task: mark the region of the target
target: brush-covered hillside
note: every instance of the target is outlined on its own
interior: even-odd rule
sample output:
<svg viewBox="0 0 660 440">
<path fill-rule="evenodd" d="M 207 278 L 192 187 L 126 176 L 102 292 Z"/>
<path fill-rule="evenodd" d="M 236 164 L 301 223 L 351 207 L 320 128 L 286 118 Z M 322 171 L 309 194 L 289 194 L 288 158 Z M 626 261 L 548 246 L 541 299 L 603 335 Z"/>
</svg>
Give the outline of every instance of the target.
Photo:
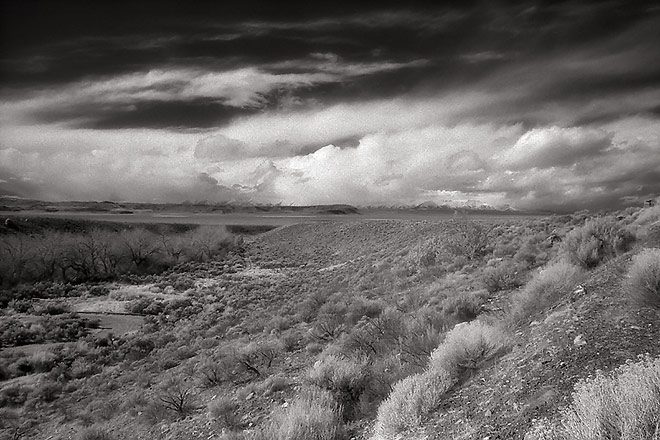
<svg viewBox="0 0 660 440">
<path fill-rule="evenodd" d="M 61 230 L 29 228 L 29 233 L 7 229 L 0 237 L 2 284 L 0 327 L 0 427 L 5 438 L 105 440 L 138 439 L 308 440 L 389 439 L 519 439 L 532 440 L 659 439 L 660 426 L 660 208 L 654 207 L 598 216 L 584 214 L 538 218 L 468 219 L 417 222 L 400 220 L 301 223 L 249 236 L 209 227 L 169 229 L 107 227 Z"/>
</svg>

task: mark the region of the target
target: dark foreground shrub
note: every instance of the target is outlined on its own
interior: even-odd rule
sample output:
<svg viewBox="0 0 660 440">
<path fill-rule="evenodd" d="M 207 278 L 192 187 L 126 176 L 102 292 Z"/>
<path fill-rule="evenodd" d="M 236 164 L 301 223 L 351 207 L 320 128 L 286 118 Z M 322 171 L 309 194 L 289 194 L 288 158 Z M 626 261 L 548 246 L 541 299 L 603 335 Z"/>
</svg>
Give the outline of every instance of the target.
<svg viewBox="0 0 660 440">
<path fill-rule="evenodd" d="M 628 273 L 627 291 L 631 298 L 639 304 L 645 306 L 656 308 L 660 308 L 660 249 L 646 249 L 634 257 L 633 261 Z"/>
</svg>

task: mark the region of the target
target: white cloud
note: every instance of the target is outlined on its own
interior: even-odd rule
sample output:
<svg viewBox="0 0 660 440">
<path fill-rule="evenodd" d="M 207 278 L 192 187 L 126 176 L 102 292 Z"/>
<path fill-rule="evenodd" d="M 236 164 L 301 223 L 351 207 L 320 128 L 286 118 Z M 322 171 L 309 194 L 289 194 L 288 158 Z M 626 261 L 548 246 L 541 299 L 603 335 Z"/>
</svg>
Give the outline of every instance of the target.
<svg viewBox="0 0 660 440">
<path fill-rule="evenodd" d="M 611 145 L 612 134 L 596 129 L 549 127 L 545 128 L 532 129 L 519 138 L 513 147 L 505 151 L 500 157 L 500 161 L 504 167 L 509 169 L 548 168 L 558 166 L 569 166 L 586 157 L 601 153 Z"/>
</svg>

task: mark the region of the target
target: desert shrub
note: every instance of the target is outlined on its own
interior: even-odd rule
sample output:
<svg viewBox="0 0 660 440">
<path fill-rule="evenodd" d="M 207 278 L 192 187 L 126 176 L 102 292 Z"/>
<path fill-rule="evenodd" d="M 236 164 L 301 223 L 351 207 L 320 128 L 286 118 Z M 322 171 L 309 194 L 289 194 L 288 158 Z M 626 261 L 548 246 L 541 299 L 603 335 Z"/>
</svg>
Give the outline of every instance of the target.
<svg viewBox="0 0 660 440">
<path fill-rule="evenodd" d="M 0 409 L 7 406 L 12 407 L 21 406 L 27 401 L 28 397 L 32 391 L 32 388 L 22 385 L 14 385 L 3 388 L 0 392 Z"/>
<path fill-rule="evenodd" d="M 24 438 L 28 438 L 37 422 L 33 419 L 35 418 L 28 413 L 24 412 L 22 413 L 17 410 L 5 408 L 1 408 L 0 411 L 0 435 L 3 439 L 12 440 L 19 440 Z"/>
<path fill-rule="evenodd" d="M 0 321 L 0 347 L 5 347 L 25 345 L 37 342 L 40 340 L 41 336 L 39 332 L 24 324 L 16 318 L 8 318 Z"/>
<path fill-rule="evenodd" d="M 331 341 L 337 338 L 346 328 L 344 322 L 345 316 L 347 312 L 346 305 L 342 303 L 327 302 L 319 309 L 317 318 L 314 323 L 312 331 L 312 335 L 320 341 Z"/>
<path fill-rule="evenodd" d="M 282 333 L 279 338 L 280 344 L 285 352 L 290 352 L 294 351 L 300 347 L 303 337 L 303 336 L 298 330 L 289 329 Z"/>
<path fill-rule="evenodd" d="M 122 347 L 122 351 L 126 359 L 130 361 L 134 361 L 145 358 L 147 356 L 155 349 L 155 345 L 153 341 L 149 339 L 145 338 L 136 338 L 131 340 L 126 344 Z"/>
<path fill-rule="evenodd" d="M 403 314 L 395 309 L 390 308 L 385 310 L 376 318 L 362 317 L 352 330 L 341 339 L 338 344 L 342 352 L 347 355 L 354 355 L 368 357 L 378 357 L 396 348 L 400 339 L 406 332 Z"/>
<path fill-rule="evenodd" d="M 626 285 L 628 294 L 639 304 L 655 308 L 660 308 L 660 249 L 644 249 L 640 254 L 633 256 L 633 261 L 628 273 L 628 279 Z"/>
<path fill-rule="evenodd" d="M 562 243 L 560 251 L 564 257 L 574 264 L 587 269 L 593 268 L 607 260 L 630 250 L 635 239 L 634 235 L 617 224 L 614 220 L 607 218 L 597 218 L 586 222 L 582 227 L 575 228 L 567 234 Z"/>
<path fill-rule="evenodd" d="M 432 323 L 419 314 L 407 324 L 407 330 L 405 334 L 399 341 L 400 358 L 405 362 L 420 367 L 424 367 L 434 349 L 439 345 L 442 340 L 443 330 Z"/>
<path fill-rule="evenodd" d="M 28 360 L 35 372 L 42 373 L 48 372 L 54 368 L 59 359 L 57 355 L 51 352 L 44 351 L 40 351 L 31 355 Z"/>
<path fill-rule="evenodd" d="M 270 394 L 276 392 L 282 391 L 290 386 L 290 381 L 284 376 L 280 374 L 276 375 L 270 376 L 259 386 L 263 394 Z"/>
<path fill-rule="evenodd" d="M 610 439 L 632 440 L 645 439 L 660 439 L 660 358 L 653 359 L 647 358 L 634 363 L 628 363 L 617 369 L 612 375 L 606 375 L 600 372 L 594 377 L 579 382 L 575 387 L 572 404 L 563 414 L 561 420 L 561 438 L 568 440 L 587 440 Z"/>
<path fill-rule="evenodd" d="M 579 267 L 565 261 L 559 261 L 536 274 L 523 289 L 516 291 L 511 299 L 511 307 L 509 313 L 509 318 L 511 322 L 518 323 L 539 312 L 546 310 L 549 306 L 557 301 L 563 296 L 568 295 L 584 277 L 584 271 Z"/>
<path fill-rule="evenodd" d="M 52 402 L 57 399 L 57 398 L 63 389 L 62 385 L 60 383 L 52 381 L 47 381 L 36 388 L 31 392 L 31 397 L 38 399 L 45 402 Z"/>
<path fill-rule="evenodd" d="M 230 360 L 226 358 L 213 359 L 211 358 L 204 359 L 198 369 L 198 373 L 203 387 L 216 387 L 232 379 L 233 377 L 231 373 L 233 366 Z"/>
<path fill-rule="evenodd" d="M 350 359 L 342 358 L 337 356 L 329 355 L 316 362 L 308 374 L 309 381 L 314 385 L 331 392 L 336 400 L 343 408 L 343 416 L 344 420 L 351 420 L 358 416 L 358 404 L 362 396 L 370 387 L 372 378 L 369 365 L 366 359 Z"/>
<path fill-rule="evenodd" d="M 184 417 L 197 409 L 197 399 L 195 387 L 190 382 L 178 377 L 171 377 L 160 386 L 157 395 L 157 399 L 158 403 L 167 409 L 175 413 L 180 417 Z"/>
<path fill-rule="evenodd" d="M 59 315 L 73 312 L 69 304 L 62 302 L 50 302 L 40 306 L 34 307 L 34 313 L 37 315 Z"/>
<path fill-rule="evenodd" d="M 538 267 L 546 263 L 549 259 L 549 249 L 552 244 L 546 241 L 547 238 L 545 234 L 535 234 L 525 238 L 521 245 L 517 249 L 513 257 L 515 261 L 529 268 L 533 268 Z"/>
<path fill-rule="evenodd" d="M 484 270 L 481 279 L 489 293 L 493 293 L 504 290 L 510 290 L 524 285 L 525 279 L 525 268 L 511 260 L 507 259 L 494 266 L 488 267 Z"/>
<path fill-rule="evenodd" d="M 130 313 L 142 315 L 158 315 L 164 312 L 165 308 L 165 302 L 160 300 L 155 300 L 151 298 L 139 298 L 128 302 L 125 306 L 126 311 Z"/>
<path fill-rule="evenodd" d="M 105 429 L 97 426 L 92 426 L 84 429 L 80 434 L 79 439 L 82 440 L 113 440 L 116 438 L 112 434 Z"/>
<path fill-rule="evenodd" d="M 463 322 L 471 320 L 477 317 L 482 312 L 482 307 L 486 300 L 486 296 L 478 292 L 465 292 L 455 294 L 441 301 L 443 321 L 450 324 Z"/>
<path fill-rule="evenodd" d="M 105 286 L 99 285 L 95 285 L 91 287 L 90 287 L 87 293 L 91 296 L 105 296 L 109 294 L 110 292 L 109 288 Z"/>
<path fill-rule="evenodd" d="M 382 301 L 374 300 L 369 300 L 362 298 L 357 298 L 348 305 L 345 316 L 345 320 L 348 326 L 353 326 L 361 319 L 364 317 L 371 318 L 376 318 L 385 310 L 386 306 Z"/>
<path fill-rule="evenodd" d="M 410 376 L 397 383 L 389 396 L 379 407 L 374 430 L 377 438 L 385 439 L 406 438 L 401 435 L 407 431 L 420 426 L 424 417 L 434 410 L 440 403 L 444 395 L 454 384 L 455 380 L 445 370 L 430 370 L 423 373 Z"/>
<path fill-rule="evenodd" d="M 439 405 L 446 392 L 462 379 L 466 372 L 471 372 L 501 352 L 509 345 L 507 337 L 503 330 L 478 321 L 457 325 L 447 335 L 444 342 L 433 351 L 426 371 L 409 376 L 396 384 L 389 396 L 379 407 L 374 431 L 379 438 L 388 439 L 400 438 L 403 433 L 419 426 L 423 418 Z"/>
<path fill-rule="evenodd" d="M 330 393 L 326 391 L 316 390 L 307 390 L 292 402 L 286 410 L 275 413 L 272 422 L 261 435 L 262 440 L 339 440 L 344 438 L 341 422 L 341 409 Z"/>
<path fill-rule="evenodd" d="M 660 204 L 655 205 L 655 206 L 643 209 L 638 212 L 635 219 L 633 223 L 634 225 L 639 226 L 648 225 L 660 221 Z"/>
<path fill-rule="evenodd" d="M 219 396 L 213 400 L 208 406 L 208 410 L 211 417 L 220 428 L 227 429 L 234 429 L 240 426 L 240 421 L 237 416 L 238 404 L 229 397 L 227 396 Z"/>
<path fill-rule="evenodd" d="M 449 222 L 447 234 L 443 238 L 441 242 L 442 247 L 453 256 L 463 258 L 469 261 L 472 261 L 482 257 L 490 251 L 490 245 L 492 238 L 491 227 L 479 222 L 463 220 Z"/>
<path fill-rule="evenodd" d="M 282 352 L 282 348 L 278 341 L 272 340 L 265 340 L 267 341 L 251 342 L 246 345 L 239 344 L 234 347 L 231 355 L 235 364 L 235 368 L 254 377 L 258 377 L 264 375 L 271 367 L 273 363 Z"/>
<path fill-rule="evenodd" d="M 68 313 L 63 315 L 50 316 L 46 316 L 40 319 L 38 323 L 44 333 L 44 339 L 48 341 L 59 342 L 76 341 L 82 339 L 88 334 L 90 329 L 99 327 L 99 320 L 91 320 L 81 317 L 74 313 Z"/>
<path fill-rule="evenodd" d="M 478 368 L 485 362 L 502 352 L 509 344 L 506 333 L 500 328 L 486 324 L 478 320 L 456 326 L 449 332 L 441 345 L 432 353 L 429 366 L 430 370 L 437 371 L 444 370 L 452 377 L 460 377 L 466 372 L 470 373 Z"/>
</svg>

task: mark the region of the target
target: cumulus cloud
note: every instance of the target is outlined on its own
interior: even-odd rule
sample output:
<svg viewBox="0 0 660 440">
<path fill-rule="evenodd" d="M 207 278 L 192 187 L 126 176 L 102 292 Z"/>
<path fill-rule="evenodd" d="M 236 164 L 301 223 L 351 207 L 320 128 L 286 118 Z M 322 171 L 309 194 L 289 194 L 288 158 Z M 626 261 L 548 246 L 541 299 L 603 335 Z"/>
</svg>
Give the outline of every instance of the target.
<svg viewBox="0 0 660 440">
<path fill-rule="evenodd" d="M 505 151 L 501 156 L 500 162 L 508 169 L 547 168 L 558 166 L 569 166 L 584 158 L 601 153 L 611 145 L 612 134 L 598 129 L 548 127 L 544 128 L 533 129 L 527 132 L 517 140 L 513 147 Z"/>
</svg>

